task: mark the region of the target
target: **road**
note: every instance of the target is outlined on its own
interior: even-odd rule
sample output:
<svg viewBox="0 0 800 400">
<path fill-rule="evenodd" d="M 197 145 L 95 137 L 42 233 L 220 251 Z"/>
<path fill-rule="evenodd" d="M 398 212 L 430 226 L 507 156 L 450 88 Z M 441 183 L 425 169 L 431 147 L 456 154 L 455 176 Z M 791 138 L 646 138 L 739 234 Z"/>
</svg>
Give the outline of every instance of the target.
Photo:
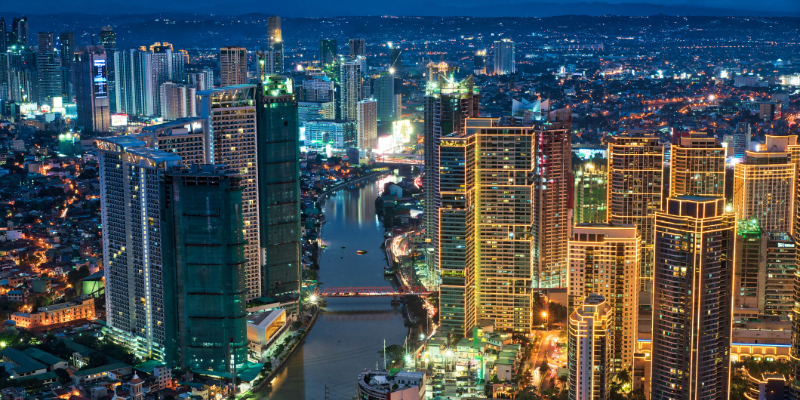
<svg viewBox="0 0 800 400">
<path fill-rule="evenodd" d="M 542 377 L 545 383 L 539 387 L 545 388 L 552 383 L 556 377 L 557 369 L 566 363 L 565 354 L 554 355 L 555 346 L 552 346 L 552 342 L 558 339 L 561 332 L 560 330 L 553 330 L 539 333 L 542 337 L 536 356 L 529 361 L 530 367 L 533 372 L 533 383 L 538 386 Z M 549 373 L 543 377 L 539 376 L 538 368 L 546 358 L 551 369 Z"/>
</svg>

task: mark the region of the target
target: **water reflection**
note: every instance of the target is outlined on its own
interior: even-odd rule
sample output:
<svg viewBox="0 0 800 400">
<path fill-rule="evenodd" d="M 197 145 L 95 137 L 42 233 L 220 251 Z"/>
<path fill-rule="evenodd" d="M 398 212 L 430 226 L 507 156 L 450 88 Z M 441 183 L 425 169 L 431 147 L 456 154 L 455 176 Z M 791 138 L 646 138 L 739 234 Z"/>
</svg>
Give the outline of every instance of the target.
<svg viewBox="0 0 800 400">
<path fill-rule="evenodd" d="M 329 299 L 326 311 L 317 322 L 303 345 L 269 387 L 258 393 L 259 397 L 277 400 L 324 399 L 326 383 L 332 399 L 347 399 L 356 395 L 356 378 L 362 369 L 383 366 L 379 354 L 385 338 L 387 345 L 402 344 L 407 332 L 398 308 L 390 306 L 390 298 Z M 325 205 L 326 223 L 322 229 L 321 239 L 327 247 L 321 257 L 320 281 L 326 286 L 383 286 L 392 284 L 383 278 L 383 268 L 386 264 L 384 254 L 380 248 L 383 238 L 383 229 L 376 217 L 374 203 L 385 182 L 399 180 L 392 175 L 363 184 L 359 188 L 341 190 L 330 196 Z M 367 254 L 357 255 L 356 250 L 367 250 Z"/>
</svg>

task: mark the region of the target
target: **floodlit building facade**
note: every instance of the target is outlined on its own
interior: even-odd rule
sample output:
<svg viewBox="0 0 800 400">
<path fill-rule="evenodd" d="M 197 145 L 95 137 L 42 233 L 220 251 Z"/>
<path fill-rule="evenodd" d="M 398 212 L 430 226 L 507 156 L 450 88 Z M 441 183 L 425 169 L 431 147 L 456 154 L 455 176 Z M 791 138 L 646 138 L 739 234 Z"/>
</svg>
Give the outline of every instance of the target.
<svg viewBox="0 0 800 400">
<path fill-rule="evenodd" d="M 356 147 L 360 149 L 371 150 L 377 148 L 377 101 L 373 99 L 365 99 L 357 103 L 357 140 Z"/>
<path fill-rule="evenodd" d="M 574 172 L 574 198 L 573 213 L 574 223 L 604 223 L 607 219 L 607 202 L 608 173 L 605 165 L 584 162 L 577 167 Z"/>
<path fill-rule="evenodd" d="M 515 43 L 509 39 L 502 39 L 502 40 L 494 42 L 494 71 L 495 75 L 500 75 L 513 74 L 516 72 L 515 65 Z"/>
<path fill-rule="evenodd" d="M 220 47 L 220 71 L 221 87 L 226 87 L 230 86 L 247 84 L 247 51 L 244 47 L 230 46 Z"/>
<path fill-rule="evenodd" d="M 570 315 L 568 323 L 568 340 L 569 400 L 604 400 L 609 398 L 611 379 L 610 347 L 613 312 L 603 296 L 593 293 L 588 295 L 579 307 Z"/>
<path fill-rule="evenodd" d="M 671 148 L 670 171 L 670 196 L 674 197 L 687 195 L 711 197 L 725 197 L 725 149 L 712 137 L 708 137 L 704 133 L 690 132 L 690 133 L 677 137 Z"/>
</svg>

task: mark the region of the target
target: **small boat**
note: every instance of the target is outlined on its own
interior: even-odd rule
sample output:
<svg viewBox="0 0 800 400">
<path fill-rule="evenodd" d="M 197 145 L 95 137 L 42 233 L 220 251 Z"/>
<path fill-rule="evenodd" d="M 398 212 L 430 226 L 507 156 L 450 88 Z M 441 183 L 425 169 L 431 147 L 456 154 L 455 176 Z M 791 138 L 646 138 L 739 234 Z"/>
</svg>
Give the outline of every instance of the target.
<svg viewBox="0 0 800 400">
<path fill-rule="evenodd" d="M 324 245 L 321 245 L 319 247 L 322 249 L 324 249 L 328 246 Z"/>
<path fill-rule="evenodd" d="M 367 251 L 365 250 L 357 250 L 357 254 L 359 255 L 363 255 L 367 253 Z"/>
</svg>

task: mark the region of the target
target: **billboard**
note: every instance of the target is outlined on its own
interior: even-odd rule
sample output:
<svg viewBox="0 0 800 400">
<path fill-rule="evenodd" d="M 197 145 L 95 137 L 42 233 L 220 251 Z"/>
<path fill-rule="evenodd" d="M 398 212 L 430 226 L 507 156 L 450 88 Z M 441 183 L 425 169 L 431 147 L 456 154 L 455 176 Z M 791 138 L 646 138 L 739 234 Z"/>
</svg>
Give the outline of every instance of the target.
<svg viewBox="0 0 800 400">
<path fill-rule="evenodd" d="M 93 81 L 93 94 L 94 98 L 99 99 L 106 98 L 108 97 L 107 78 L 107 74 L 106 59 L 97 59 L 93 61 L 93 67 L 92 71 Z"/>
</svg>

